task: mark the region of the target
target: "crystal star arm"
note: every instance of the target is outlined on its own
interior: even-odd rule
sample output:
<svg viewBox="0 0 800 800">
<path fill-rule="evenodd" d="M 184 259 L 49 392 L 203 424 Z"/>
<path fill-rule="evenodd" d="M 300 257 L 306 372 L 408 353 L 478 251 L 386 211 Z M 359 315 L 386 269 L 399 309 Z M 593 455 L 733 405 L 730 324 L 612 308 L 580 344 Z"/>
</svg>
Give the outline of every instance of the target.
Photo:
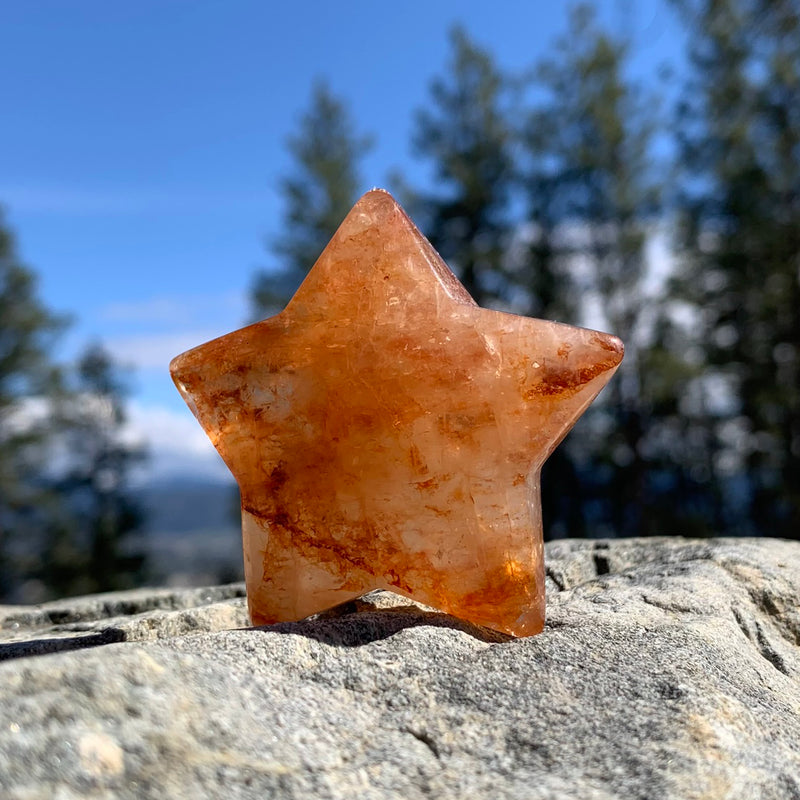
<svg viewBox="0 0 800 800">
<path fill-rule="evenodd" d="M 479 308 L 389 194 L 375 189 L 356 204 L 286 309 L 282 313 L 182 354 L 170 365 L 176 384 L 236 478 L 241 490 L 246 581 L 251 616 L 255 625 L 299 619 L 377 588 L 385 588 L 482 625 L 516 635 L 536 634 L 544 625 L 544 575 L 539 480 L 540 466 L 615 371 L 622 358 L 622 345 L 614 336 Z"/>
</svg>

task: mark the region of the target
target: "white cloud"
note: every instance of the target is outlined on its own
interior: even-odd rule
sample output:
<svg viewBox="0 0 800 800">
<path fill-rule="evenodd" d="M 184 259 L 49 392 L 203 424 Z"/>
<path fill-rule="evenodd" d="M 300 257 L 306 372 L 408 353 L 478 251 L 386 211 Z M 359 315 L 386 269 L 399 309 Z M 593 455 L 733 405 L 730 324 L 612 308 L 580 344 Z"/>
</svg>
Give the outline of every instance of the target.
<svg viewBox="0 0 800 800">
<path fill-rule="evenodd" d="M 656 226 L 648 237 L 646 245 L 646 257 L 648 265 L 648 272 L 645 279 L 645 291 L 652 297 L 656 296 L 661 293 L 667 280 L 673 273 L 676 267 L 675 258 L 671 249 L 670 230 L 662 226 Z"/>
<path fill-rule="evenodd" d="M 136 370 L 163 370 L 176 355 L 241 327 L 246 317 L 247 295 L 239 290 L 214 295 L 156 296 L 141 301 L 112 303 L 102 307 L 97 313 L 98 318 L 115 329 L 115 333 L 103 337 L 104 344 L 117 361 Z"/>
<path fill-rule="evenodd" d="M 127 418 L 120 439 L 131 446 L 145 446 L 148 457 L 141 466 L 137 466 L 132 477 L 135 484 L 174 478 L 189 478 L 231 481 L 230 473 L 203 430 L 188 409 L 177 411 L 167 407 L 133 401 L 126 406 Z M 0 432 L 0 443 L 4 436 L 27 431 L 48 419 L 53 411 L 44 398 L 25 398 L 6 420 L 6 424 Z M 57 470 L 69 460 L 62 444 L 56 443 L 48 456 L 49 467 Z M 93 413 L 104 413 L 104 407 L 85 395 L 80 402 L 81 407 L 94 406 Z"/>
<path fill-rule="evenodd" d="M 145 444 L 148 452 L 147 462 L 137 470 L 137 481 L 155 481 L 178 477 L 223 480 L 230 479 L 230 473 L 202 429 L 189 411 L 180 412 L 164 407 L 133 402 L 129 405 L 125 436 L 128 441 Z"/>
<path fill-rule="evenodd" d="M 20 435 L 25 435 L 33 431 L 48 420 L 52 412 L 51 406 L 46 399 L 39 397 L 26 397 L 4 410 L 3 424 L 0 428 L 0 445 L 5 439 Z"/>
<path fill-rule="evenodd" d="M 116 360 L 127 367 L 131 367 L 137 370 L 165 370 L 173 358 L 183 352 L 229 332 L 225 329 L 216 330 L 206 329 L 147 335 L 135 335 L 106 340 L 104 344 Z"/>
<path fill-rule="evenodd" d="M 174 393 L 167 371 L 170 361 L 179 354 L 240 327 L 246 313 L 246 294 L 239 290 L 219 294 L 175 296 L 167 295 L 155 296 L 142 301 L 113 303 L 101 308 L 99 316 L 124 331 L 126 335 L 106 336 L 103 343 L 117 362 L 139 373 L 139 380 L 160 397 L 167 391 Z M 129 401 L 126 440 L 146 445 L 150 457 L 136 476 L 139 481 L 161 480 L 173 477 L 230 480 L 230 474 L 198 423 L 185 407 L 178 410 L 162 400 L 140 398 Z"/>
<path fill-rule="evenodd" d="M 191 317 L 191 312 L 186 304 L 173 297 L 154 297 L 138 302 L 114 302 L 100 309 L 98 316 L 105 321 L 132 323 L 179 323 L 188 321 Z"/>
<path fill-rule="evenodd" d="M 247 307 L 247 298 L 241 291 L 230 291 L 226 293 L 217 294 L 185 296 L 157 296 L 134 302 L 112 302 L 100 309 L 98 315 L 100 319 L 111 322 L 153 325 L 196 325 L 209 318 L 227 318 L 244 319 Z"/>
</svg>

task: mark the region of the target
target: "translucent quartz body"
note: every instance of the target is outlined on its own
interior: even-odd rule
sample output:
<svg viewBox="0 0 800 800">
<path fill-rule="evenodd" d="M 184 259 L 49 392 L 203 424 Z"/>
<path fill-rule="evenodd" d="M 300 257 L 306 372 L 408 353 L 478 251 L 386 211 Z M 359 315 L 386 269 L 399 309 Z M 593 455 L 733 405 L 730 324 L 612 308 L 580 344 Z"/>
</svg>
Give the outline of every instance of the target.
<svg viewBox="0 0 800 800">
<path fill-rule="evenodd" d="M 241 491 L 246 584 L 253 624 L 299 619 L 378 588 L 386 588 L 470 621 L 518 636 L 536 634 L 544 625 L 544 574 L 539 477 L 542 463 L 613 374 L 622 359 L 622 343 L 611 335 L 479 308 L 391 196 L 374 189 L 357 202 L 283 313 L 190 350 L 173 360 L 171 370 L 175 383 L 237 480 Z"/>
</svg>

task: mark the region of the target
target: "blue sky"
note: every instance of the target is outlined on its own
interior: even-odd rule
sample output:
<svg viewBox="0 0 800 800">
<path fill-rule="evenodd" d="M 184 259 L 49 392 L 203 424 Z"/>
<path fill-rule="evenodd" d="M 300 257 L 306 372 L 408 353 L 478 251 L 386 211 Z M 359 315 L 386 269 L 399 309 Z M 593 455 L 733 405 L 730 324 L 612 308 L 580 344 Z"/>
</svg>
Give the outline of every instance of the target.
<svg viewBox="0 0 800 800">
<path fill-rule="evenodd" d="M 247 317 L 246 290 L 256 269 L 273 263 L 263 244 L 278 232 L 282 209 L 275 185 L 288 168 L 285 143 L 307 103 L 314 78 L 323 77 L 349 103 L 360 130 L 374 134 L 376 145 L 364 165 L 365 188 L 386 184 L 387 174 L 398 168 L 413 184 L 428 183 L 428 173 L 408 151 L 414 110 L 426 102 L 430 79 L 444 70 L 448 57 L 447 30 L 458 22 L 508 70 L 521 70 L 543 55 L 566 24 L 566 1 L 414 0 L 389 4 L 352 0 L 292 4 L 250 0 L 132 0 L 109 3 L 105 0 L 27 0 L 3 3 L 0 31 L 0 200 L 26 263 L 39 274 L 41 298 L 53 309 L 71 314 L 75 322 L 63 345 L 66 357 L 90 340 L 99 340 L 133 369 L 132 424 L 150 439 L 156 473 L 178 469 L 186 459 L 220 474 L 221 468 L 168 378 L 168 361 L 182 350 L 241 326 Z M 631 68 L 643 76 L 653 75 L 659 63 L 677 58 L 678 26 L 664 3 L 657 0 L 609 0 L 597 3 L 603 20 L 614 30 L 631 33 L 637 44 Z"/>
</svg>

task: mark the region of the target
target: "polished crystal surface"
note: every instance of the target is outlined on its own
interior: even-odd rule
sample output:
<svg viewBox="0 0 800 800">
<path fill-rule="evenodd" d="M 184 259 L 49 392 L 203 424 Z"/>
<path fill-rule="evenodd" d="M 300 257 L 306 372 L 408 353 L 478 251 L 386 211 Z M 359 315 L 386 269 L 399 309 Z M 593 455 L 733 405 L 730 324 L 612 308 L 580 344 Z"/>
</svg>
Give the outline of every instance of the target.
<svg viewBox="0 0 800 800">
<path fill-rule="evenodd" d="M 544 626 L 544 573 L 539 478 L 541 465 L 615 371 L 622 358 L 622 342 L 607 334 L 480 308 L 389 194 L 375 189 L 359 199 L 283 313 L 185 352 L 171 362 L 174 382 L 235 477 L 241 490 L 245 568 L 249 608 L 254 625 L 297 620 L 381 587 L 473 622 L 518 636 L 538 633 Z"/>
</svg>

